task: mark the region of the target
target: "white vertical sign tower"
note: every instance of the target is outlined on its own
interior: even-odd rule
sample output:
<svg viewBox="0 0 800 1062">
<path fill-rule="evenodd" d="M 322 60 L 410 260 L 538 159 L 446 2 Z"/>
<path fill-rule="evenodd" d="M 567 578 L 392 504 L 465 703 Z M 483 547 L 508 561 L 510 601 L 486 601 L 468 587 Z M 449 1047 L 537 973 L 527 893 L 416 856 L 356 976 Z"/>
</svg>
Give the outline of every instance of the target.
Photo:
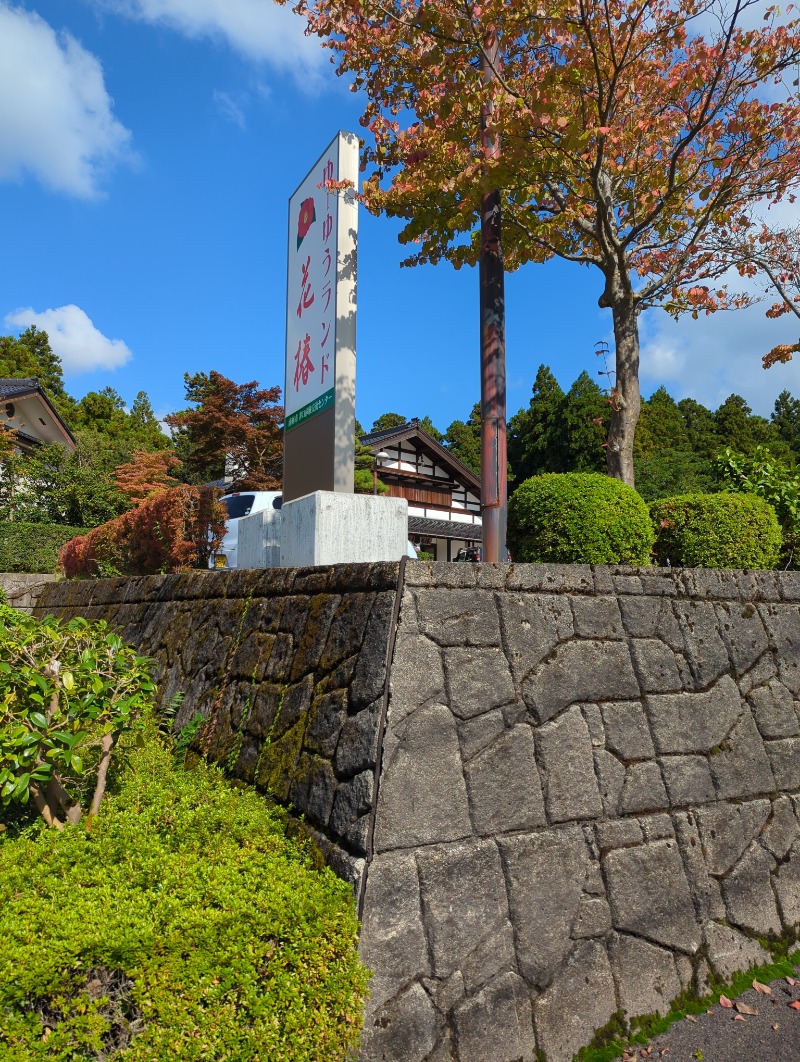
<svg viewBox="0 0 800 1062">
<path fill-rule="evenodd" d="M 357 222 L 358 138 L 353 134 L 340 131 L 305 178 L 289 201 L 284 454 L 284 502 L 318 491 L 353 492 L 355 413 Z M 331 186 L 330 182 L 350 182 L 346 190 Z"/>
</svg>

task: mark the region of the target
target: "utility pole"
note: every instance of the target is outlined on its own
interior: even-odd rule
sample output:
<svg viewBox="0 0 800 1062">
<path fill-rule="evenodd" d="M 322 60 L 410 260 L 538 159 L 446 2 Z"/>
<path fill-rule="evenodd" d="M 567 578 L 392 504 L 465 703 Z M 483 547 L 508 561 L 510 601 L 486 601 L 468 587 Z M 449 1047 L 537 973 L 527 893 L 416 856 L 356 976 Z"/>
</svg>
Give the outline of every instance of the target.
<svg viewBox="0 0 800 1062">
<path fill-rule="evenodd" d="M 481 204 L 481 250 L 479 266 L 481 354 L 481 502 L 483 548 L 482 559 L 489 562 L 506 561 L 507 479 L 505 329 L 504 272 L 501 237 L 501 191 L 494 189 L 483 194 Z M 498 160 L 501 148 L 499 135 L 490 129 L 493 104 L 485 100 L 481 109 L 481 143 L 484 159 Z M 495 32 L 491 29 L 485 36 L 481 66 L 484 85 L 494 80 L 500 56 Z"/>
</svg>

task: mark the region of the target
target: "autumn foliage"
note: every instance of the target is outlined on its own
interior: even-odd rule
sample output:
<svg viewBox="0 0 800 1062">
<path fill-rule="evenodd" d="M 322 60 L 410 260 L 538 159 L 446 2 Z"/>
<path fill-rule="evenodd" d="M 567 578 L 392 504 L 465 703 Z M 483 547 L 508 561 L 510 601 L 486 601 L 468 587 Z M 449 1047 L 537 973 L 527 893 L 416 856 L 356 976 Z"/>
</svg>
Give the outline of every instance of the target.
<svg viewBox="0 0 800 1062">
<path fill-rule="evenodd" d="M 638 315 L 656 305 L 677 316 L 747 304 L 747 295 L 727 288 L 724 275 L 735 262 L 721 234 L 747 223 L 754 207 L 778 202 L 796 182 L 800 167 L 800 108 L 792 81 L 800 52 L 799 22 L 756 0 L 513 0 L 297 0 L 295 8 L 336 57 L 338 68 L 367 99 L 362 121 L 370 133 L 361 158 L 367 176 L 361 193 L 368 209 L 404 219 L 400 241 L 414 246 L 406 264 L 448 260 L 457 266 L 477 263 L 480 253 L 479 215 L 481 196 L 490 189 L 502 189 L 503 251 L 506 269 L 558 257 L 597 269 L 600 282 L 599 306 L 611 309 L 616 343 L 616 404 L 611 413 L 607 452 L 608 472 L 632 484 L 634 432 L 640 409 Z M 489 155 L 481 147 L 481 113 L 502 149 Z M 486 42 L 497 40 L 496 61 Z"/>
<path fill-rule="evenodd" d="M 217 498 L 219 492 L 211 488 L 181 485 L 155 493 L 133 509 L 89 532 L 66 543 L 59 553 L 59 561 L 67 577 L 91 577 L 116 574 L 141 575 L 171 572 L 194 567 L 205 567 L 211 553 L 223 538 L 225 527 L 225 513 Z"/>
<path fill-rule="evenodd" d="M 232 490 L 265 490 L 280 489 L 282 480 L 283 448 L 282 428 L 284 409 L 279 403 L 281 392 L 279 387 L 259 388 L 256 380 L 239 385 L 213 369 L 210 373 L 185 374 L 186 398 L 195 405 L 164 418 L 177 433 L 178 450 L 184 455 L 186 470 L 199 481 L 209 481 L 227 476 Z"/>
<path fill-rule="evenodd" d="M 166 452 L 149 452 L 137 449 L 130 461 L 118 466 L 114 472 L 114 481 L 117 489 L 135 505 L 140 503 L 153 494 L 172 486 L 177 485 L 178 481 L 170 475 L 171 471 L 179 468 L 182 464 L 176 455 Z"/>
</svg>

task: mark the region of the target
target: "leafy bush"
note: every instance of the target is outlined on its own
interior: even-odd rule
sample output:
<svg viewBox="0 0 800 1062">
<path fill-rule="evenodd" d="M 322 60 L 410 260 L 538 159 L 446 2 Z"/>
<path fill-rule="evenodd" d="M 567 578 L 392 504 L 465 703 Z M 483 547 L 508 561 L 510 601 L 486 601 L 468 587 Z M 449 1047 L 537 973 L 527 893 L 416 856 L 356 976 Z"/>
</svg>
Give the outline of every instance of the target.
<svg viewBox="0 0 800 1062">
<path fill-rule="evenodd" d="M 225 527 L 225 511 L 216 499 L 218 492 L 214 489 L 181 485 L 152 495 L 133 509 L 68 543 L 61 550 L 59 559 L 67 577 L 92 577 L 117 574 L 132 575 L 172 572 L 191 567 L 205 567 L 210 555 L 222 539 Z"/>
<path fill-rule="evenodd" d="M 77 535 L 84 535 L 87 529 L 83 528 L 41 523 L 7 522 L 0 522 L 0 571 L 19 573 L 54 574 L 59 571 L 59 551 L 66 543 Z"/>
<path fill-rule="evenodd" d="M 41 622 L 0 602 L 0 805 L 32 802 L 47 823 L 62 829 L 65 821 L 78 822 L 82 816 L 81 791 L 84 782 L 92 784 L 91 811 L 96 814 L 102 798 L 112 751 L 119 737 L 150 704 L 153 687 L 146 660 L 139 656 L 103 623 L 91 623 L 76 617 L 65 624 L 50 616 Z"/>
<path fill-rule="evenodd" d="M 224 1062 L 343 1060 L 357 1040 L 367 977 L 356 953 L 357 925 L 350 888 L 328 871 L 315 871 L 303 846 L 286 838 L 279 818 L 254 791 L 231 788 L 218 770 L 202 764 L 189 773 L 179 768 L 168 750 L 150 732 L 141 747 L 127 749 L 127 759 L 90 830 L 82 824 L 0 840 L 0 1057 L 6 1062 L 67 1062 L 114 1057 L 129 1062 Z"/>
<path fill-rule="evenodd" d="M 782 538 L 775 511 L 769 503 L 754 495 L 723 492 L 715 494 L 684 494 L 654 502 L 649 508 L 657 536 L 654 552 L 659 565 L 745 569 L 771 569 L 778 564 Z"/>
<path fill-rule="evenodd" d="M 533 562 L 649 564 L 654 536 L 646 505 L 636 491 L 619 481 L 597 473 L 551 473 L 534 477 L 521 484 L 510 498 L 508 509 L 508 546 L 515 561 Z"/>
<path fill-rule="evenodd" d="M 783 535 L 781 566 L 797 568 L 800 564 L 800 476 L 797 471 L 772 456 L 768 447 L 758 446 L 749 457 L 727 448 L 716 458 L 716 470 L 727 490 L 757 495 L 770 503 L 775 510 Z"/>
</svg>

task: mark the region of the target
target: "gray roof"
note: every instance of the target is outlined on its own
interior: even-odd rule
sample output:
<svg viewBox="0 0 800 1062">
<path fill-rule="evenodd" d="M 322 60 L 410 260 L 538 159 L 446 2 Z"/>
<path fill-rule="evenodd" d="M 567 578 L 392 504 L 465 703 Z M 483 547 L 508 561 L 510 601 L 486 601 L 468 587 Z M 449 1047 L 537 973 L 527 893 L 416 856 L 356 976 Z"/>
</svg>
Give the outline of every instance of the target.
<svg viewBox="0 0 800 1062">
<path fill-rule="evenodd" d="M 38 380 L 34 378 L 18 378 L 14 379 L 2 378 L 0 381 L 0 397 L 7 399 L 29 394 L 40 390 L 40 386 Z"/>
<path fill-rule="evenodd" d="M 482 541 L 482 527 L 480 523 L 468 524 L 460 521 L 440 520 L 426 518 L 410 515 L 408 519 L 408 527 L 409 533 L 422 534 L 445 539 L 461 539 L 467 541 Z"/>
</svg>

